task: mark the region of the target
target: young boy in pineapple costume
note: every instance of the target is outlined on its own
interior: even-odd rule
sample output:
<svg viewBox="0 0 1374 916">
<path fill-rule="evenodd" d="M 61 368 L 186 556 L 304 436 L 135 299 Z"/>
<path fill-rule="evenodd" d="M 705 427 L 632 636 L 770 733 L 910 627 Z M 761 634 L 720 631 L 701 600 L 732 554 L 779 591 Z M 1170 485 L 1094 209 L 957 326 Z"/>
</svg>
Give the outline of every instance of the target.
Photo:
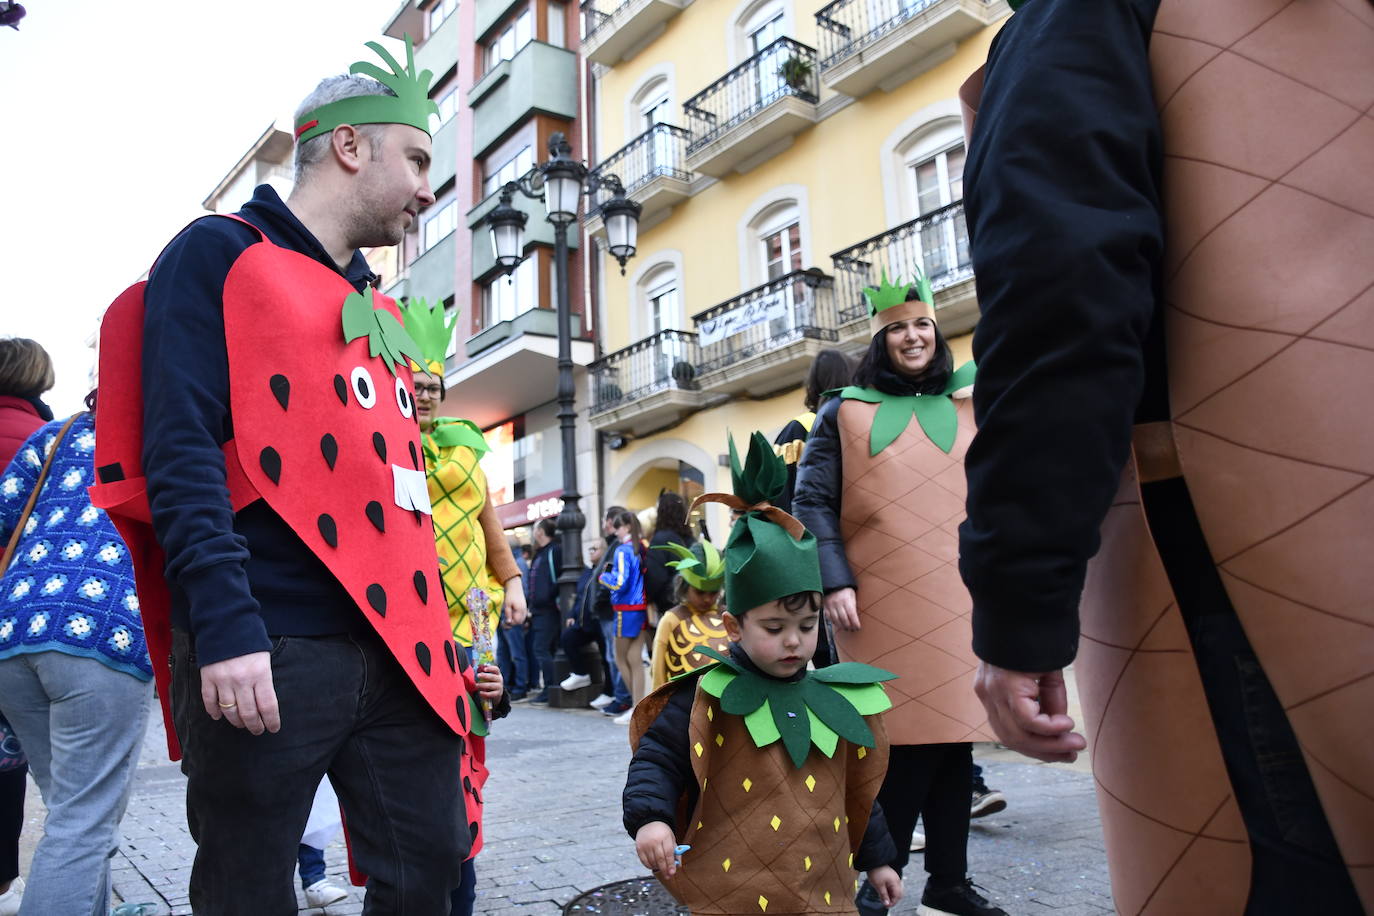
<svg viewBox="0 0 1374 916">
<path fill-rule="evenodd" d="M 651 652 L 650 690 L 657 690 L 672 678 L 715 662 L 712 658 L 697 651 L 704 645 L 722 653 L 729 650 L 729 639 L 718 604 L 719 594 L 724 585 L 725 559 L 719 550 L 708 541 L 699 541 L 689 548 L 675 542 L 650 549 L 672 551 L 679 559 L 667 562 L 677 570 L 675 589 L 676 605 L 664 612 L 657 626 Z"/>
<path fill-rule="evenodd" d="M 786 468 L 761 433 L 755 433 L 743 468 L 730 441 L 734 494 L 707 494 L 698 500 L 723 502 L 740 513 L 725 547 L 726 628 L 732 641 L 728 656 L 703 645 L 699 652 L 717 661 L 683 675 L 650 695 L 636 707 L 629 734 L 634 752 L 623 797 L 625 827 L 635 839 L 638 857 L 693 914 L 855 913 L 856 870 L 865 870 L 887 905 L 896 905 L 902 894 L 899 875 L 888 865 L 896 853 L 875 797 L 886 770 L 887 740 L 880 714 L 891 705 L 880 683 L 894 674 L 854 662 L 808 672 L 807 663 L 815 648 L 821 586 L 815 539 L 791 516 L 771 504 L 786 482 Z"/>
<path fill-rule="evenodd" d="M 454 638 L 466 649 L 473 647 L 473 621 L 468 610 L 469 590 L 479 588 L 488 595 L 490 632 L 495 631 L 503 605 L 511 622 L 518 625 L 525 619 L 525 600 L 520 574 L 489 495 L 486 478 L 478 462 L 489 448 L 479 428 L 469 420 L 438 416 L 439 405 L 444 399 L 444 360 L 457 319 L 456 313 L 446 321 L 442 304 L 414 298 L 401 307 L 405 328 L 420 348 L 426 365 L 412 363 L 417 421 L 421 429 L 427 479 L 443 583 Z"/>
</svg>

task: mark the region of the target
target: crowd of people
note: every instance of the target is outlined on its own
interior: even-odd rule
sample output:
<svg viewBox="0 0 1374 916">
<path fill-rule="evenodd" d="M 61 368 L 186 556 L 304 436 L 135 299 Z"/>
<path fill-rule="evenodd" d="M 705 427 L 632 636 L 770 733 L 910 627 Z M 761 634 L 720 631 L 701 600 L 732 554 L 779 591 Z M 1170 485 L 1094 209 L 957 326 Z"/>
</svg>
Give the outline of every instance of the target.
<svg viewBox="0 0 1374 916">
<path fill-rule="evenodd" d="M 1368 423 L 1342 400 L 1307 426 L 1324 378 L 1364 378 L 1362 324 L 1343 311 L 1369 282 L 1343 258 L 1322 261 L 1347 305 L 1275 298 L 1277 254 L 1321 236 L 1334 251 L 1368 226 L 1368 196 L 1284 161 L 1285 207 L 1318 207 L 1294 229 L 1227 197 L 1237 238 L 1188 252 L 1244 290 L 1231 298 L 1164 274 L 1165 238 L 1227 235 L 1159 188 L 1213 190 L 1196 165 L 1267 175 L 1248 116 L 1303 109 L 1242 77 L 1194 81 L 1186 111 L 1158 114 L 1159 81 L 1178 93 L 1180 41 L 1158 41 L 1137 5 L 1034 1 L 1013 16 L 962 93 L 971 134 L 965 202 L 982 309 L 973 362 L 957 365 L 921 271 L 866 287 L 870 341 L 858 361 L 822 352 L 805 383 L 804 412 L 775 435 L 728 441 L 732 490 L 605 509 L 570 603 L 561 600 L 563 533 L 546 518 L 523 545 L 507 540 L 481 467 L 486 438 L 446 400 L 443 369 L 454 326 L 440 305 L 383 298 L 361 249 L 398 244 L 431 194 L 428 74 L 387 54 L 321 83 L 296 112 L 296 186 L 286 201 L 264 184 L 236 215 L 198 220 L 171 240 L 149 275 L 112 304 L 101 328 L 99 386 L 77 415 L 56 419 L 41 398 L 55 382 L 51 359 L 33 340 L 0 339 L 0 802 L 0 916 L 104 916 L 111 907 L 110 867 L 154 695 L 186 778 L 193 911 L 221 916 L 294 913 L 296 872 L 311 905 L 344 896 L 322 868 L 321 846 L 346 822 L 350 880 L 367 888 L 365 912 L 425 915 L 475 911 L 488 736 L 518 703 L 595 707 L 626 727 L 633 753 L 622 795 L 623 822 L 641 861 L 694 914 L 886 912 L 901 901 L 912 853 L 923 848 L 922 914 L 1003 915 L 975 886 L 967 854 L 969 819 L 1006 806 L 973 762 L 973 743 L 994 740 L 1045 761 L 1072 761 L 1088 744 L 1068 714 L 1064 669 L 1079 651 L 1115 896 L 1126 911 L 1359 914 L 1370 899 L 1371 760 L 1364 722 L 1371 660 L 1365 567 L 1329 559 L 1367 555 Z M 1320 353 L 1222 372 L 1260 336 L 1320 336 Z M 30 772 L 49 812 L 26 880 L 19 877 L 17 842 Z M 1208 47 L 1228 47 L 1247 29 L 1214 14 L 1164 24 Z M 1359 174 L 1361 144 L 1329 129 L 1316 149 L 1332 174 Z M 690 520 L 713 502 L 730 510 L 730 528 L 714 540 Z M 1310 3 L 1284 33 L 1339 38 Z M 1266 72 L 1323 65 L 1322 54 L 1278 54 Z M 1233 111 L 1227 132 L 1191 130 Z M 1222 301 L 1264 304 L 1262 321 Z M 1311 468 L 1347 476 L 1317 485 Z M 1285 498 L 1257 504 L 1255 487 Z"/>
</svg>

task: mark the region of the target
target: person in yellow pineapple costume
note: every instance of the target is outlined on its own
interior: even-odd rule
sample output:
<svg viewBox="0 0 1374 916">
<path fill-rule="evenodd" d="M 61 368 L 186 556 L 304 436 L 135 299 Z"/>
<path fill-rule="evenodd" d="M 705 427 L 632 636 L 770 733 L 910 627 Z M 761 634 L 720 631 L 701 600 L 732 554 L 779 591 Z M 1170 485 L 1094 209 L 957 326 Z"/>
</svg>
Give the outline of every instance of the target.
<svg viewBox="0 0 1374 916">
<path fill-rule="evenodd" d="M 411 299 L 401 307 L 406 330 L 419 345 L 426 363 L 421 367 L 412 362 L 416 416 L 420 426 L 437 548 L 453 636 L 465 649 L 473 647 L 473 622 L 467 606 L 469 589 L 482 588 L 489 597 L 490 632 L 495 632 L 503 607 L 510 624 L 523 624 L 526 608 L 521 576 L 492 503 L 479 459 L 489 449 L 479 428 L 470 421 L 437 415 L 445 394 L 443 382 L 444 359 L 458 316 L 446 321 L 442 304 L 431 305 L 423 299 Z"/>
</svg>

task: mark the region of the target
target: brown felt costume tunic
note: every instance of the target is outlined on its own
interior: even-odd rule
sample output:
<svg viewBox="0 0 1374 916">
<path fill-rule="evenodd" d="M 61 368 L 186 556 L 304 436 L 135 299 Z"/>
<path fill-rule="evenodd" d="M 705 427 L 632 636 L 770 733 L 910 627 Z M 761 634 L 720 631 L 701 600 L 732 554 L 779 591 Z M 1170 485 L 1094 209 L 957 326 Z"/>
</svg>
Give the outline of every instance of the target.
<svg viewBox="0 0 1374 916">
<path fill-rule="evenodd" d="M 852 856 L 859 849 L 870 812 L 886 772 L 888 747 L 883 714 L 864 717 L 876 739 L 875 749 L 858 747 L 840 738 L 832 758 L 813 747 L 802 768 L 796 769 L 779 739 L 763 749 L 755 745 L 741 716 L 723 714 L 718 700 L 696 684 L 690 723 L 691 764 L 702 791 L 679 842 L 691 846 L 673 879 L 661 879 L 676 899 L 688 906 L 693 915 L 856 913 L 853 900 L 858 884 Z M 636 711 L 631 736 L 632 749 L 662 708 L 670 690 L 653 693 Z"/>
<path fill-rule="evenodd" d="M 1374 911 L 1374 564 L 1374 426 L 1369 417 L 1374 388 L 1374 123 L 1374 6 L 1363 0 L 1215 0 L 1205 3 L 1163 0 L 1154 24 L 1149 56 L 1164 141 L 1166 238 L 1164 273 L 1172 422 L 1136 428 L 1135 454 L 1102 529 L 1103 548 L 1090 567 L 1083 598 L 1079 677 L 1117 905 L 1122 913 L 1241 912 L 1246 904 L 1251 859 L 1183 624 L 1140 506 L 1137 482 L 1184 476 L 1226 591 L 1294 729 L 1330 825 L 1366 909 Z"/>
<path fill-rule="evenodd" d="M 929 440 L 914 416 L 899 438 L 876 456 L 869 456 L 869 433 L 878 405 L 852 399 L 843 401 L 837 416 L 843 469 L 840 520 L 846 558 L 857 580 L 857 603 L 862 627 L 857 633 L 835 629 L 835 641 L 842 661 L 860 661 L 897 673 L 899 677 L 886 685 L 894 706 L 885 716 L 891 743 L 905 745 L 994 740 L 986 727 L 986 714 L 972 689 L 977 660 L 971 649 L 970 600 L 957 569 L 958 525 L 964 520 L 965 479 L 961 462 L 975 431 L 971 399 L 956 398 L 959 429 L 949 455 Z"/>
</svg>

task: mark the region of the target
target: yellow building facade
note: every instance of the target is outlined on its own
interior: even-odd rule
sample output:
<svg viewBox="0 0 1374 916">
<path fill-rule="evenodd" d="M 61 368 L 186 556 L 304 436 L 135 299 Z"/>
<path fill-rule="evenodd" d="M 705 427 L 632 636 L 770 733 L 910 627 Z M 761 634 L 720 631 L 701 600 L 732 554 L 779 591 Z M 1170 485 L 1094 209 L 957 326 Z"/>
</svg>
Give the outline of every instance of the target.
<svg viewBox="0 0 1374 916">
<path fill-rule="evenodd" d="M 592 64 L 588 106 L 596 171 L 619 177 L 630 197 L 643 205 L 637 251 L 623 278 L 604 250 L 604 225 L 594 209 L 586 221 L 588 257 L 603 259 L 591 273 L 604 354 L 591 368 L 588 415 L 606 443 L 602 500 L 641 509 L 664 488 L 692 492 L 729 489 L 726 432 L 742 437 L 757 428 L 771 437 L 804 409 L 802 384 L 817 352 L 831 346 L 858 355 L 870 341 L 862 287 L 877 283 L 881 273 L 908 278 L 917 264 L 931 277 L 940 322 L 960 363 L 970 357 L 970 332 L 978 315 L 962 210 L 963 136 L 956 90 L 985 59 L 989 42 L 1010 11 L 1003 0 L 842 0 L 822 6 L 787 0 L 585 0 L 582 53 Z M 725 532 L 724 515 L 707 518 L 712 532 Z"/>
</svg>

